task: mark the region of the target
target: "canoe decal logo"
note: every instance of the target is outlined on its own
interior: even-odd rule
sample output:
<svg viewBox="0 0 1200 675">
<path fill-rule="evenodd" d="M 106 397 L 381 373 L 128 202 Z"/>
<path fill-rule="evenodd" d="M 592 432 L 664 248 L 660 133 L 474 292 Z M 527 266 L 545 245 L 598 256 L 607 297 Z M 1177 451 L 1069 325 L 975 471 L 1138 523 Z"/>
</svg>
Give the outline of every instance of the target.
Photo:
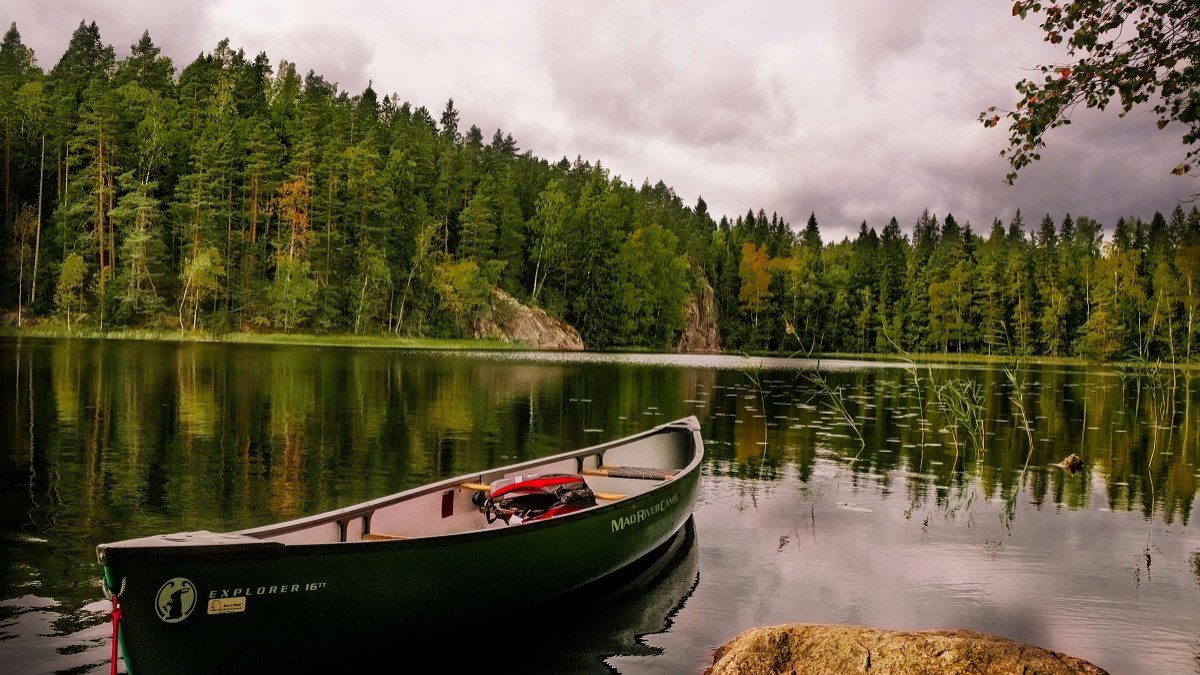
<svg viewBox="0 0 1200 675">
<path fill-rule="evenodd" d="M 612 519 L 611 524 L 612 532 L 619 532 L 627 526 L 638 524 L 652 517 L 659 515 L 678 502 L 679 498 L 678 494 L 675 494 L 663 499 L 647 508 L 640 509 L 631 514 Z"/>
<path fill-rule="evenodd" d="M 165 582 L 160 588 L 156 596 L 156 611 L 160 619 L 168 623 L 177 623 L 185 619 L 189 616 L 196 605 L 198 596 L 195 585 L 188 579 L 181 577 L 176 577 Z"/>
</svg>

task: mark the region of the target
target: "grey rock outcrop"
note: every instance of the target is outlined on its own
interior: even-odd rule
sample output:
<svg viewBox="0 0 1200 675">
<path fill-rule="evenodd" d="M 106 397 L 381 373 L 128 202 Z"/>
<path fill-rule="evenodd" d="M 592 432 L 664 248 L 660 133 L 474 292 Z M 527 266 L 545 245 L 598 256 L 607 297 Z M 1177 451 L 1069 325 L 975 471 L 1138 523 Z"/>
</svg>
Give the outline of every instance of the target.
<svg viewBox="0 0 1200 675">
<path fill-rule="evenodd" d="M 502 290 L 493 288 L 491 308 L 476 324 L 473 331 L 475 339 L 490 339 L 523 344 L 535 349 L 564 350 L 584 350 L 584 344 L 579 334 L 574 328 L 562 321 L 549 316 L 546 312 L 539 308 L 526 306 Z"/>
<path fill-rule="evenodd" d="M 674 346 L 675 353 L 705 353 L 709 354 L 721 352 L 717 319 L 717 308 L 715 302 L 715 294 L 710 284 L 701 276 L 699 280 L 699 288 L 690 296 L 687 308 L 687 320 L 684 328 Z"/>
</svg>

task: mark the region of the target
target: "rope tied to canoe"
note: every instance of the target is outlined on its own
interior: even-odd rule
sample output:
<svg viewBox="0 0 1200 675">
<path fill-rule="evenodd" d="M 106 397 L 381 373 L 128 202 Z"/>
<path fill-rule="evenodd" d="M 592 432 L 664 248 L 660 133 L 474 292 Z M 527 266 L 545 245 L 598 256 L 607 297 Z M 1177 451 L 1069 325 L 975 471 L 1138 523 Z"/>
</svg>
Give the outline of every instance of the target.
<svg viewBox="0 0 1200 675">
<path fill-rule="evenodd" d="M 118 675 L 118 647 L 119 625 L 122 614 L 119 598 L 124 593 L 126 586 L 126 578 L 122 578 L 120 589 L 114 594 L 105 579 L 101 581 L 101 586 L 105 596 L 111 599 L 112 605 L 111 615 L 112 619 L 113 632 L 111 658 L 111 675 Z"/>
</svg>

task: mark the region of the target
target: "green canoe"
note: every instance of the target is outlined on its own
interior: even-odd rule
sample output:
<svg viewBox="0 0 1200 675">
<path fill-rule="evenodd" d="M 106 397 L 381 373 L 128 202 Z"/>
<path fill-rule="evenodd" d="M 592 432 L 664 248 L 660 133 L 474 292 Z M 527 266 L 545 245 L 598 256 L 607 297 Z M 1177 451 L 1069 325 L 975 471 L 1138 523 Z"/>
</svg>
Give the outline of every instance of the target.
<svg viewBox="0 0 1200 675">
<path fill-rule="evenodd" d="M 621 439 L 540 459 L 457 477 L 341 509 L 286 522 L 229 533 L 181 532 L 101 544 L 96 548 L 108 588 L 117 595 L 120 612 L 115 614 L 126 671 L 135 675 L 157 673 L 300 672 L 396 658 L 396 648 L 421 645 L 443 631 L 488 630 L 497 618 L 545 605 L 551 599 L 617 572 L 665 544 L 690 518 L 699 486 L 703 446 L 697 418 L 688 417 Z M 571 477 L 592 500 L 524 519 L 496 517 L 501 495 L 518 479 L 531 486 L 546 476 Z"/>
</svg>

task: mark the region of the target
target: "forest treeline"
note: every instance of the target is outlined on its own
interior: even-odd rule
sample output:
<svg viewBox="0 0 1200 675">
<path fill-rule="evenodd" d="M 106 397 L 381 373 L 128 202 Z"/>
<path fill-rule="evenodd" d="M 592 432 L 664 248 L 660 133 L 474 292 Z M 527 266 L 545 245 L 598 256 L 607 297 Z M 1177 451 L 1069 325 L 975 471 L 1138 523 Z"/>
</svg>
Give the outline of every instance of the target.
<svg viewBox="0 0 1200 675">
<path fill-rule="evenodd" d="M 895 217 L 879 232 L 863 222 L 855 238 L 824 242 L 815 213 L 798 229 L 761 208 L 715 221 L 702 198 L 689 207 L 665 183 L 630 185 L 596 161 L 539 159 L 498 128 L 489 138 L 475 125 L 463 130 L 452 98 L 435 118 L 428 109 L 367 88 L 353 96 L 311 71 L 302 77 L 287 60 L 273 66 L 264 52 L 252 58 L 223 41 L 179 71 L 145 33 L 120 62 L 94 23 L 80 22 L 58 63 L 45 73 L 13 23 L 0 44 L 0 111 L 4 148 L 0 302 L 21 321 L 50 320 L 97 329 L 270 330 L 440 337 L 470 336 L 498 288 L 573 325 L 591 350 L 619 347 L 670 349 L 688 321 L 689 305 L 710 297 L 723 349 L 837 352 L 947 352 L 1189 360 L 1200 348 L 1200 210 L 1176 205 L 1164 216 L 1122 218 L 1110 228 L 1084 215 L 995 221 L 981 234 L 952 217 L 922 213 L 905 232 Z"/>
</svg>

